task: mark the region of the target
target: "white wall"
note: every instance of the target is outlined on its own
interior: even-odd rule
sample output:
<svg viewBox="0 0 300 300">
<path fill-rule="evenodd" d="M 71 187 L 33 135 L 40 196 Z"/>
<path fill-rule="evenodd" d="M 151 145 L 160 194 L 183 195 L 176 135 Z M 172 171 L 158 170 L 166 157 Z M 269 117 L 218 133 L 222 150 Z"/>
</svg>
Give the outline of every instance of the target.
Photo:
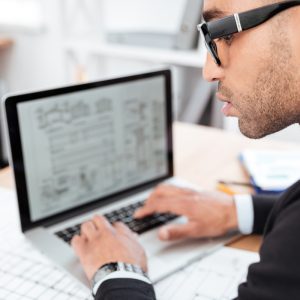
<svg viewBox="0 0 300 300">
<path fill-rule="evenodd" d="M 2 70 L 5 74 L 6 85 L 9 91 L 17 91 L 25 89 L 37 89 L 51 86 L 60 85 L 65 82 L 65 67 L 63 53 L 61 49 L 61 38 L 62 40 L 60 21 L 61 23 L 58 7 L 60 0 L 40 0 L 43 6 L 45 21 L 45 29 L 41 33 L 36 32 L 9 30 L 2 30 L 0 34 L 12 37 L 14 41 L 14 45 L 11 51 L 9 60 L 7 66 L 7 70 Z"/>
<path fill-rule="evenodd" d="M 101 0 L 38 0 L 42 5 L 44 10 L 45 26 L 45 31 L 38 33 L 7 31 L 0 30 L 0 34 L 10 36 L 15 40 L 15 44 L 11 52 L 7 73 L 0 69 L 0 76 L 5 76 L 8 91 L 17 91 L 25 89 L 37 89 L 61 85 L 68 83 L 72 80 L 68 71 L 68 64 L 64 49 L 64 40 L 68 34 L 65 29 L 67 23 L 71 32 L 74 36 L 81 31 L 77 38 L 81 38 L 88 35 L 88 30 L 84 28 L 84 22 L 77 10 L 81 11 L 84 4 L 87 9 L 86 14 L 91 13 L 90 25 L 95 27 L 95 31 L 90 33 L 96 38 L 103 39 L 101 9 Z M 148 68 L 150 65 L 137 62 L 132 65 L 130 61 L 122 62 L 117 59 L 111 59 L 105 58 L 105 60 L 92 62 L 93 68 L 93 75 L 91 79 L 101 78 L 101 71 L 106 76 L 126 74 L 127 70 L 136 71 Z M 270 137 L 270 138 L 300 142 L 300 127 L 296 125 Z M 238 128 L 235 120 L 225 119 L 225 129 L 238 132 Z M 62 13 L 62 4 L 68 4 L 65 11 L 69 18 L 63 18 Z M 93 10 L 95 1 L 98 3 L 98 8 Z M 115 1 L 127 1 L 125 0 L 112 0 Z M 130 0 L 133 1 L 141 1 L 139 0 Z"/>
</svg>

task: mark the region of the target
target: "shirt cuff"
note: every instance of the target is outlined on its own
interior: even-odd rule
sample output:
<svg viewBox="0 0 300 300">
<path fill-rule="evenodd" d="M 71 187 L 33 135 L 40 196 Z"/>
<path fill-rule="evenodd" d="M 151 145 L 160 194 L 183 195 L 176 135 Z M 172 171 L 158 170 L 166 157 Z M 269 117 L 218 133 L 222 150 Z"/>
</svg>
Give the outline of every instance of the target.
<svg viewBox="0 0 300 300">
<path fill-rule="evenodd" d="M 133 279 L 142 281 L 149 284 L 152 284 L 150 280 L 146 277 L 142 275 L 136 273 L 125 271 L 116 271 L 112 273 L 111 273 L 101 280 L 94 286 L 93 290 L 93 294 L 96 295 L 97 292 L 102 283 L 107 280 L 114 279 Z"/>
<path fill-rule="evenodd" d="M 253 232 L 254 220 L 254 212 L 253 201 L 251 195 L 236 195 L 235 197 L 234 195 L 235 206 L 236 204 L 238 223 L 239 232 L 245 235 L 251 234 Z"/>
</svg>

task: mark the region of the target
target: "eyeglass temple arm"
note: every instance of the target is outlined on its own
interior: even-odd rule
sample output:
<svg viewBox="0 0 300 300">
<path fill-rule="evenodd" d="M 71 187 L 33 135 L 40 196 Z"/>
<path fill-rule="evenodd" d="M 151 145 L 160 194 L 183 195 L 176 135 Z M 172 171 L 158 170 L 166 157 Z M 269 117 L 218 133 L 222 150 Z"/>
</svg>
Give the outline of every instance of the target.
<svg viewBox="0 0 300 300">
<path fill-rule="evenodd" d="M 220 38 L 226 36 L 239 32 L 236 23 L 235 18 L 232 14 L 232 16 L 226 17 L 220 20 L 218 20 L 212 21 L 207 23 L 207 27 L 212 39 Z"/>
<path fill-rule="evenodd" d="M 284 1 L 286 2 L 281 2 L 255 9 L 251 11 L 239 14 L 240 23 L 241 23 L 242 30 L 245 30 L 250 29 L 263 23 L 267 21 L 279 13 L 294 6 L 298 6 L 300 5 L 300 1 Z"/>
<path fill-rule="evenodd" d="M 220 38 L 229 35 L 237 33 L 245 30 L 250 29 L 261 24 L 265 22 L 280 12 L 294 6 L 300 5 L 300 0 L 296 1 L 292 1 L 282 2 L 251 10 L 251 11 L 233 15 L 219 20 L 208 22 L 207 25 L 209 31 L 212 39 Z"/>
</svg>

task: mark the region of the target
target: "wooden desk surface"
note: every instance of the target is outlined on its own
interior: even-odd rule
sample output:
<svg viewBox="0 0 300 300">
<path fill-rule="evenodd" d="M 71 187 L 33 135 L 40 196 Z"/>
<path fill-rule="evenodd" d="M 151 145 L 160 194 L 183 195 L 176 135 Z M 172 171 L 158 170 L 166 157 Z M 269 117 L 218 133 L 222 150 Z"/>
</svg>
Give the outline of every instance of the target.
<svg viewBox="0 0 300 300">
<path fill-rule="evenodd" d="M 237 159 L 240 152 L 245 149 L 289 149 L 294 148 L 300 150 L 300 145 L 291 143 L 285 143 L 266 140 L 251 140 L 236 134 L 225 132 L 221 130 L 199 126 L 180 123 L 175 123 L 174 128 L 175 172 L 177 176 L 190 181 L 207 189 L 214 189 L 218 180 L 222 179 L 231 180 L 239 180 L 244 181 L 249 179 Z M 244 237 L 229 245 L 231 247 L 253 251 L 258 251 L 261 243 L 261 236 Z M 7 168 L 0 172 L 0 186 L 8 188 L 13 188 L 11 169 Z M 239 192 L 250 192 L 244 189 Z"/>
</svg>

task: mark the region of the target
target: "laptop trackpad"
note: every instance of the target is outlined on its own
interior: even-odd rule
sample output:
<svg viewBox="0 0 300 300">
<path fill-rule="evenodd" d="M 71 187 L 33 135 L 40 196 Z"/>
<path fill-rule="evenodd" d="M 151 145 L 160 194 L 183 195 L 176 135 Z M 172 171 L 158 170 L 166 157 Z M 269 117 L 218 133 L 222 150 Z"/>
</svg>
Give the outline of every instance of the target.
<svg viewBox="0 0 300 300">
<path fill-rule="evenodd" d="M 170 242 L 160 241 L 158 237 L 158 229 L 142 234 L 139 239 L 141 243 L 144 247 L 148 258 L 148 272 L 150 278 L 154 283 L 168 276 L 176 270 L 180 269 L 188 265 L 193 261 L 198 260 L 213 252 L 223 245 L 230 241 L 234 237 L 231 235 L 215 239 L 207 238 L 208 239 L 186 240 L 174 241 Z M 179 218 L 172 222 L 181 223 L 187 220 L 183 218 Z"/>
<path fill-rule="evenodd" d="M 139 239 L 141 243 L 144 247 L 147 253 L 148 257 L 148 258 L 154 255 L 161 253 L 161 251 L 167 251 L 167 249 L 175 245 L 180 244 L 183 242 L 173 241 L 171 242 L 167 241 L 163 241 L 159 240 L 158 235 L 158 230 L 160 229 L 154 229 L 142 234 L 139 238 Z M 173 223 L 179 224 L 183 224 L 187 222 L 187 219 L 184 217 L 180 217 L 171 222 L 168 222 L 168 224 L 175 224 Z"/>
</svg>

